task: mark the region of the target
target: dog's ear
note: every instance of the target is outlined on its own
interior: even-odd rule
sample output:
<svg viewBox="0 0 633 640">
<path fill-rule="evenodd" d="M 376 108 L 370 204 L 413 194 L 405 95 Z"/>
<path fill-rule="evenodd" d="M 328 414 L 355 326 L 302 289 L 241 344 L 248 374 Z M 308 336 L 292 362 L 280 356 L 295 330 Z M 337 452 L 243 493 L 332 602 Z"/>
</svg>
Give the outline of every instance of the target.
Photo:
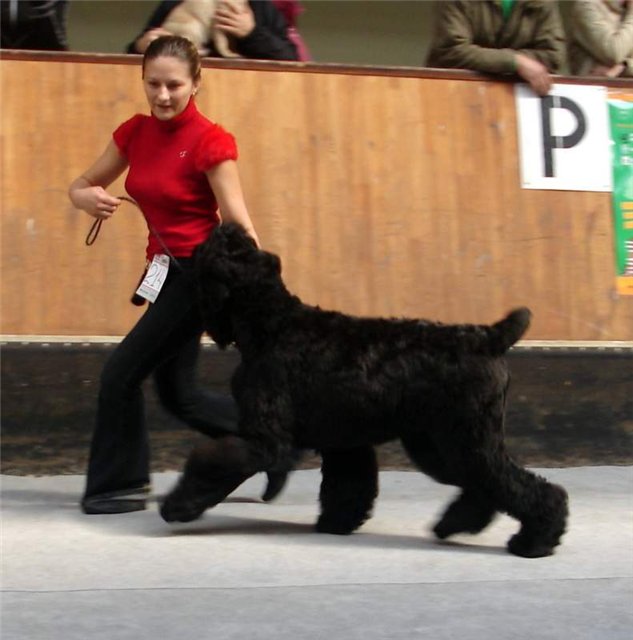
<svg viewBox="0 0 633 640">
<path fill-rule="evenodd" d="M 231 319 L 231 315 L 227 306 L 220 311 L 216 313 L 206 315 L 204 321 L 204 329 L 220 349 L 224 349 L 229 345 L 235 341 L 235 336 Z"/>
<path fill-rule="evenodd" d="M 217 227 L 212 233 L 210 237 L 196 247 L 193 253 L 195 277 L 199 285 L 209 282 L 218 281 L 225 281 L 230 276 L 226 272 L 228 251 L 227 240 L 225 234 L 221 231 L 222 227 Z"/>
<path fill-rule="evenodd" d="M 222 311 L 225 306 L 230 294 L 229 289 L 226 285 L 212 278 L 206 277 L 198 280 L 198 289 L 201 307 L 205 313 L 215 314 Z"/>
<path fill-rule="evenodd" d="M 203 325 L 206 332 L 220 348 L 225 348 L 235 340 L 231 319 L 230 306 L 230 293 L 228 287 L 217 281 L 208 279 L 204 283 L 198 282 L 199 305 L 203 320 Z"/>
<path fill-rule="evenodd" d="M 259 260 L 262 273 L 266 273 L 267 277 L 273 276 L 277 277 L 281 275 L 281 261 L 278 255 L 265 251 L 260 251 Z"/>
</svg>

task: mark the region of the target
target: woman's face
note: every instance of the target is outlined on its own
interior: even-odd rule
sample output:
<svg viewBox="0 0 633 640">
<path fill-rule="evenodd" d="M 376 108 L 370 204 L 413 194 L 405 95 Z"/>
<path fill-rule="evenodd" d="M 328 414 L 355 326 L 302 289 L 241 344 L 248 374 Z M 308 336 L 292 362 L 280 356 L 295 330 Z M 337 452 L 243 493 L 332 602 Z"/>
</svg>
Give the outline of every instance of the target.
<svg viewBox="0 0 633 640">
<path fill-rule="evenodd" d="M 159 120 L 168 120 L 178 115 L 184 111 L 192 94 L 197 90 L 199 82 L 192 79 L 188 64 L 184 61 L 178 58 L 170 56 L 162 56 L 146 61 L 143 79 L 144 88 L 151 111 Z"/>
</svg>

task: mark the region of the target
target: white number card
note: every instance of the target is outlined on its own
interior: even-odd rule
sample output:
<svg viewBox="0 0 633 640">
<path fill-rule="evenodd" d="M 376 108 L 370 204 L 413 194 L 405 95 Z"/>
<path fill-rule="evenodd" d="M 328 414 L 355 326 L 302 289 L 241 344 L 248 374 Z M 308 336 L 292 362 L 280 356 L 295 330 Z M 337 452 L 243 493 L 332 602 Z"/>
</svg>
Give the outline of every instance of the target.
<svg viewBox="0 0 633 640">
<path fill-rule="evenodd" d="M 153 259 L 142 282 L 135 293 L 152 303 L 156 300 L 166 279 L 169 267 L 169 257 L 164 254 L 156 254 Z"/>
</svg>

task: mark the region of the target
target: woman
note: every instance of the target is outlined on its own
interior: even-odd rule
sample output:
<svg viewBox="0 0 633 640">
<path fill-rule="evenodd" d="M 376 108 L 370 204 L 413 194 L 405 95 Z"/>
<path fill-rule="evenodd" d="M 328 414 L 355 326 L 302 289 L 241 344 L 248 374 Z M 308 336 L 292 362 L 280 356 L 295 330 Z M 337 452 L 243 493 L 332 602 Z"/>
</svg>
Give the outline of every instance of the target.
<svg viewBox="0 0 633 640">
<path fill-rule="evenodd" d="M 153 371 L 162 405 L 192 427 L 213 437 L 237 431 L 237 411 L 232 399 L 202 391 L 195 385 L 195 369 L 203 327 L 197 304 L 192 273 L 192 251 L 220 222 L 218 206 L 223 219 L 241 223 L 257 243 L 257 237 L 244 201 L 236 164 L 237 150 L 233 136 L 198 113 L 194 99 L 201 82 L 201 62 L 194 44 L 179 36 L 164 36 L 153 41 L 143 57 L 143 83 L 151 115 L 137 114 L 114 130 L 113 139 L 96 162 L 70 185 L 69 196 L 73 204 L 98 220 L 109 220 L 122 202 L 107 192 L 107 187 L 127 168 L 126 189 L 142 209 L 150 230 L 146 259 L 169 262 L 166 278 L 158 296 L 107 361 L 101 377 L 96 426 L 92 443 L 82 510 L 88 514 L 120 513 L 145 509 L 149 486 L 149 455 L 141 383 Z M 286 474 L 271 474 L 264 499 L 271 499 L 282 487 Z"/>
</svg>

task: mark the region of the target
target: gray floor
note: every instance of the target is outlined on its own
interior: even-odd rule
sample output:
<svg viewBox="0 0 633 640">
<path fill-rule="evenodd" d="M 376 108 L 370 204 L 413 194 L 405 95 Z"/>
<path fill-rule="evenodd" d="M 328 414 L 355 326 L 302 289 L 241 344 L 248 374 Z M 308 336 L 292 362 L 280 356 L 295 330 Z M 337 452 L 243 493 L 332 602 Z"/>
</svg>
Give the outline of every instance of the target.
<svg viewBox="0 0 633 640">
<path fill-rule="evenodd" d="M 382 472 L 381 492 L 373 518 L 354 536 L 342 537 L 313 534 L 320 474 L 316 471 L 296 471 L 283 495 L 273 505 L 259 502 L 264 476 L 251 479 L 225 502 L 193 524 L 170 526 L 161 521 L 154 502 L 147 512 L 113 516 L 83 516 L 75 505 L 84 480 L 79 476 L 31 477 L 2 476 L 2 640 L 169 639 L 311 640 L 428 638 L 439 639 L 589 639 L 612 640 L 633 638 L 633 467 L 588 467 L 539 470 L 542 475 L 565 486 L 570 494 L 570 528 L 555 556 L 532 561 L 508 555 L 504 544 L 518 526 L 510 517 L 499 517 L 482 535 L 458 537 L 451 543 L 438 544 L 427 530 L 454 492 L 412 472 Z M 175 472 L 155 475 L 154 490 L 160 496 L 176 481 Z"/>
</svg>

